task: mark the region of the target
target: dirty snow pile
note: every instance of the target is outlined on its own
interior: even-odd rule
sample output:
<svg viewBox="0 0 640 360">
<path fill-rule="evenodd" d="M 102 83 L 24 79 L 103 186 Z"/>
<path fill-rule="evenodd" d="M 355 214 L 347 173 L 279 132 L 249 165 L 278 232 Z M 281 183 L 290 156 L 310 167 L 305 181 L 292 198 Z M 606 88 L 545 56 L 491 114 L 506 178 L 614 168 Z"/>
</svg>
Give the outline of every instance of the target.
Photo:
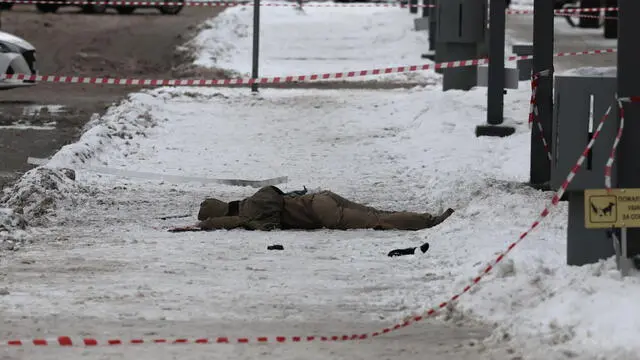
<svg viewBox="0 0 640 360">
<path fill-rule="evenodd" d="M 428 50 L 428 36 L 426 31 L 414 31 L 413 19 L 419 16 L 411 13 L 405 8 L 395 7 L 321 7 L 315 6 L 323 3 L 312 2 L 304 6 L 302 11 L 290 6 L 261 6 L 260 53 L 259 76 L 269 77 L 288 75 L 302 75 L 354 71 L 429 63 L 419 56 Z M 253 7 L 249 6 L 240 6 L 227 9 L 219 15 L 205 23 L 204 28 L 189 45 L 196 49 L 196 65 L 221 68 L 234 71 L 240 76 L 251 75 Z M 412 72 L 414 73 L 391 74 L 353 78 L 348 80 L 380 80 L 424 83 L 438 76 L 432 72 Z"/>
<path fill-rule="evenodd" d="M 13 209 L 7 208 L 0 208 L 0 251 L 5 250 L 17 250 L 17 244 L 24 242 L 25 238 L 25 229 L 27 224 L 23 217 L 16 213 Z"/>
<path fill-rule="evenodd" d="M 12 209 L 24 219 L 29 225 L 36 226 L 45 225 L 49 223 L 61 207 L 73 207 L 90 193 L 90 189 L 84 188 L 76 182 L 76 175 L 72 168 L 59 167 L 54 169 L 46 168 L 36 168 L 29 171 L 12 186 L 3 190 L 3 194 L 0 198 L 0 205 Z M 133 111 L 126 109 L 126 117 L 121 106 L 108 109 L 107 115 L 114 120 L 105 122 L 96 115 L 86 124 L 83 139 L 91 139 L 90 143 L 83 140 L 73 144 L 65 146 L 56 154 L 56 158 L 73 158 L 71 165 L 84 163 L 88 159 L 93 157 L 96 151 L 100 151 L 100 145 L 106 142 L 114 143 L 116 139 L 126 143 L 137 134 L 142 134 L 145 128 L 155 126 L 155 122 L 150 119 L 144 107 L 138 107 Z M 130 100 L 124 100 L 123 104 L 127 104 Z M 136 118 L 135 122 L 130 121 L 132 117 Z"/>
</svg>

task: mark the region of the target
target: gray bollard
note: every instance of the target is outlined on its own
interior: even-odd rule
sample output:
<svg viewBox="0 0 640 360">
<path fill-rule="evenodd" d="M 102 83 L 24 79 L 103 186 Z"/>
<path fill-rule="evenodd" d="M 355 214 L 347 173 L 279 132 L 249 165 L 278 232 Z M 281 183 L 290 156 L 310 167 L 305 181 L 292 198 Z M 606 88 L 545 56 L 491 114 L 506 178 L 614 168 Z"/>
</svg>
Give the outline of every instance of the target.
<svg viewBox="0 0 640 360">
<path fill-rule="evenodd" d="M 530 79 L 531 77 L 533 66 L 533 59 L 528 59 L 524 60 L 517 60 L 517 68 L 519 73 L 518 78 L 521 81 Z M 512 48 L 513 53 L 517 56 L 533 56 L 533 44 L 515 44 Z"/>
<path fill-rule="evenodd" d="M 423 6 L 422 11 L 422 17 L 414 19 L 414 26 L 416 31 L 422 31 L 424 30 L 429 31 L 431 20 L 430 22 L 429 15 L 429 6 L 430 0 L 423 0 L 422 2 Z M 433 60 L 432 57 L 432 52 L 428 50 L 427 52 L 422 54 L 420 58 Z M 429 38 L 431 38 L 431 34 L 428 32 Z"/>
<path fill-rule="evenodd" d="M 546 0 L 534 0 L 533 39 L 534 48 L 533 73 L 539 73 L 545 71 L 549 72 L 548 76 L 542 76 L 539 80 L 536 95 L 536 101 L 538 113 L 536 119 L 542 126 L 542 134 L 537 126 L 533 126 L 530 133 L 530 170 L 529 185 L 537 189 L 549 190 L 551 164 L 546 151 L 540 140 L 541 135 L 547 139 L 551 138 L 552 121 L 554 108 L 553 99 L 554 53 L 554 4 Z"/>
<path fill-rule="evenodd" d="M 599 122 L 609 106 L 613 105 L 608 121 L 604 125 L 592 149 L 581 168 L 567 189 L 567 197 L 569 204 L 567 239 L 567 265 L 579 265 L 590 264 L 614 255 L 613 241 L 609 238 L 606 229 L 586 229 L 584 190 L 602 188 L 604 180 L 603 176 L 605 168 L 617 130 L 617 107 L 614 103 L 617 84 L 615 75 L 603 74 L 599 76 L 577 76 L 561 75 L 555 77 L 555 108 L 551 141 L 552 148 L 551 184 L 553 189 L 559 188 L 565 180 L 592 136 Z M 615 162 L 612 174 L 612 183 L 616 182 Z"/>
<path fill-rule="evenodd" d="M 429 11 L 429 15 L 428 19 L 429 23 L 428 33 L 429 51 L 422 57 L 434 61 L 435 59 L 436 44 L 437 28 L 437 7 L 430 7 L 428 11 Z M 437 6 L 437 0 L 428 0 L 429 5 Z"/>
<path fill-rule="evenodd" d="M 640 49 L 637 36 L 640 29 L 640 2 L 636 0 L 619 0 L 619 22 L 617 47 L 618 51 L 617 62 L 617 73 L 618 85 L 617 92 L 621 97 L 634 96 L 640 96 L 640 85 L 638 81 L 640 73 L 638 66 L 640 59 Z M 640 141 L 636 138 L 640 132 L 640 103 L 635 102 L 629 103 L 624 102 L 624 106 L 626 122 L 624 132 L 619 145 L 616 161 L 618 165 L 618 180 L 617 187 L 622 188 L 640 188 L 640 170 L 638 158 L 640 151 Z M 640 269 L 640 229 L 629 227 L 628 232 L 628 255 L 635 258 L 635 266 Z"/>
<path fill-rule="evenodd" d="M 471 0 L 444 0 L 438 1 L 436 41 L 436 63 L 444 62 L 475 59 L 478 54 L 478 50 L 485 37 L 487 7 L 485 1 Z M 443 91 L 453 89 L 468 90 L 477 85 L 477 67 L 469 66 L 442 70 L 443 77 Z"/>
</svg>

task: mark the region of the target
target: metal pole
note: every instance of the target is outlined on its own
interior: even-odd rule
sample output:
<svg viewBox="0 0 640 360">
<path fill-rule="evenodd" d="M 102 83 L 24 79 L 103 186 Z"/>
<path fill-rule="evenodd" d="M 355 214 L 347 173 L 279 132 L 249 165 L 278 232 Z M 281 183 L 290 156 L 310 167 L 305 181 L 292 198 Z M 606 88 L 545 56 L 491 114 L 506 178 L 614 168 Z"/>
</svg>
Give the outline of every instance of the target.
<svg viewBox="0 0 640 360">
<path fill-rule="evenodd" d="M 429 51 L 436 51 L 437 21 L 438 16 L 437 13 L 437 0 L 428 0 L 428 4 L 434 6 L 429 8 L 429 35 L 428 33 L 429 39 Z M 435 55 L 434 57 L 431 61 L 435 59 Z"/>
<path fill-rule="evenodd" d="M 416 14 L 418 9 L 417 10 L 418 0 L 409 0 L 410 8 L 410 13 L 412 14 Z"/>
<path fill-rule="evenodd" d="M 504 97 L 505 75 L 504 63 L 505 49 L 505 25 L 506 21 L 505 10 L 505 0 L 490 0 L 490 7 L 489 30 L 489 57 L 490 61 L 488 67 L 488 86 L 487 123 L 493 125 L 499 125 L 503 123 L 504 117 Z"/>
<path fill-rule="evenodd" d="M 554 144 L 551 140 L 553 109 L 553 62 L 554 40 L 554 2 L 547 0 L 534 0 L 533 59 L 533 73 L 539 73 L 546 70 L 552 71 L 549 75 L 540 77 L 536 95 L 536 102 L 538 110 L 538 115 L 536 121 L 540 122 L 544 131 L 543 135 L 550 147 Z M 530 184 L 540 188 L 547 188 L 551 177 L 551 165 L 540 137 L 538 126 L 533 126 L 531 131 L 530 172 Z"/>
<path fill-rule="evenodd" d="M 618 37 L 618 13 L 617 9 L 612 11 L 605 11 L 604 30 L 604 37 L 610 39 Z M 618 7 L 618 1 L 616 0 L 605 0 L 605 7 Z"/>
<path fill-rule="evenodd" d="M 260 0 L 254 0 L 254 5 L 253 28 L 253 43 L 252 66 L 252 79 L 257 80 L 259 75 L 258 69 L 259 65 L 259 45 L 260 23 Z M 254 82 L 251 86 L 251 92 L 258 92 L 258 84 Z"/>
<path fill-rule="evenodd" d="M 622 228 L 621 231 L 621 252 L 620 269 L 622 276 L 628 276 L 630 268 L 629 267 L 630 264 L 628 258 L 628 247 L 627 228 Z"/>
<path fill-rule="evenodd" d="M 637 42 L 637 35 L 640 31 L 640 0 L 618 0 L 619 7 L 618 18 L 618 46 L 617 69 L 618 95 L 622 97 L 640 95 L 640 70 L 637 66 L 640 62 L 640 48 Z M 636 159 L 640 151 L 640 142 L 638 137 L 640 133 L 640 103 L 623 103 L 625 119 L 625 129 L 619 145 L 617 164 L 618 188 L 640 188 L 640 162 Z M 629 256 L 634 256 L 640 254 L 640 229 L 628 228 Z"/>
</svg>

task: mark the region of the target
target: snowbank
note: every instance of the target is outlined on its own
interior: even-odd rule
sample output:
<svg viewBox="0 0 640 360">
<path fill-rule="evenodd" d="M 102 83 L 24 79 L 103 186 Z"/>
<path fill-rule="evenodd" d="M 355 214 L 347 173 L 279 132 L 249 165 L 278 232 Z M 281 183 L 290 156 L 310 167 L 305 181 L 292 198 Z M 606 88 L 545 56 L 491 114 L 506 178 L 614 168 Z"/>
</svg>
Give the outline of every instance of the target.
<svg viewBox="0 0 640 360">
<path fill-rule="evenodd" d="M 69 168 L 83 163 L 88 159 L 94 157 L 96 153 L 121 143 L 127 144 L 134 135 L 143 135 L 145 129 L 157 125 L 148 117 L 148 110 L 143 103 L 137 100 L 149 96 L 142 93 L 132 95 L 120 106 L 113 107 L 102 117 L 94 117 L 85 127 L 85 131 L 78 142 L 63 147 L 44 167 L 40 167 L 30 170 L 21 177 L 18 182 L 9 188 L 4 189 L 4 194 L 0 200 L 0 204 L 13 210 L 22 216 L 29 225 L 42 226 L 50 224 L 52 219 L 62 208 L 69 207 L 73 208 L 90 194 L 90 190 L 80 185 L 76 182 L 74 170 Z"/>
<path fill-rule="evenodd" d="M 65 146 L 51 158 L 47 165 L 51 167 L 63 167 L 80 164 L 93 157 L 99 152 L 107 150 L 119 144 L 130 144 L 130 140 L 137 136 L 144 136 L 147 129 L 155 127 L 159 121 L 167 121 L 167 118 L 155 119 L 150 116 L 151 106 L 144 100 L 150 96 L 145 92 L 131 94 L 127 99 L 121 102 L 120 106 L 112 106 L 102 117 L 94 116 L 85 126 L 85 130 L 79 140 L 75 143 Z"/>
<path fill-rule="evenodd" d="M 303 75 L 313 73 L 332 73 L 346 71 L 356 71 L 377 68 L 421 64 L 427 62 L 419 56 L 428 50 L 428 36 L 426 31 L 414 31 L 413 19 L 417 17 L 403 8 L 349 7 L 315 7 L 311 4 L 300 11 L 293 7 L 261 7 L 260 56 L 260 76 Z M 230 8 L 206 23 L 205 27 L 189 45 L 196 49 L 196 65 L 228 69 L 236 72 L 241 76 L 249 76 L 251 72 L 252 56 L 252 31 L 253 7 L 235 7 Z M 428 80 L 439 77 L 434 72 L 422 72 L 390 74 L 382 76 L 351 78 L 357 80 L 388 80 L 423 83 Z"/>
<path fill-rule="evenodd" d="M 580 68 L 575 68 L 563 71 L 557 73 L 557 75 L 572 76 L 589 76 L 612 77 L 617 77 L 617 67 L 578 67 Z"/>
</svg>

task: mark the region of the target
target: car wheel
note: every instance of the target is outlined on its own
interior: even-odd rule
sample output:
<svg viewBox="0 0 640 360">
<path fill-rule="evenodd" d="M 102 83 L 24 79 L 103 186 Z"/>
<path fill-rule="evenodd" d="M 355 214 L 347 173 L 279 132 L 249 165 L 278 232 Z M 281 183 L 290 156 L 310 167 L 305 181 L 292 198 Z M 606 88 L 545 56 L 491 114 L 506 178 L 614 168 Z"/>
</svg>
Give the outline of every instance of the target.
<svg viewBox="0 0 640 360">
<path fill-rule="evenodd" d="M 116 10 L 119 14 L 126 15 L 132 14 L 135 10 L 136 8 L 132 6 L 118 6 L 114 8 L 116 9 Z"/>
<path fill-rule="evenodd" d="M 182 4 L 178 5 L 163 5 L 158 7 L 158 8 L 162 14 L 167 15 L 176 15 L 182 10 L 183 6 Z M 184 1 L 176 0 L 170 2 L 178 2 L 182 3 Z"/>
<path fill-rule="evenodd" d="M 563 16 L 567 22 L 571 27 L 577 27 L 577 22 L 581 21 L 580 20 L 579 16 L 574 18 L 575 17 L 571 15 L 577 15 L 574 13 L 568 13 L 564 15 Z M 574 10 L 579 9 L 579 6 L 569 3 L 567 3 L 562 6 L 562 10 Z"/>
<path fill-rule="evenodd" d="M 12 6 L 13 8 L 14 3 L 9 3 L 4 2 L 0 3 L 0 10 L 11 10 Z"/>
<path fill-rule="evenodd" d="M 89 4 L 91 5 L 86 5 L 82 6 L 82 12 L 88 14 L 100 14 L 105 13 L 107 8 L 106 4 Z"/>
<path fill-rule="evenodd" d="M 55 13 L 58 9 L 61 6 L 57 4 L 50 4 L 38 3 L 37 5 L 36 3 L 36 7 L 40 12 L 47 13 Z"/>
</svg>

